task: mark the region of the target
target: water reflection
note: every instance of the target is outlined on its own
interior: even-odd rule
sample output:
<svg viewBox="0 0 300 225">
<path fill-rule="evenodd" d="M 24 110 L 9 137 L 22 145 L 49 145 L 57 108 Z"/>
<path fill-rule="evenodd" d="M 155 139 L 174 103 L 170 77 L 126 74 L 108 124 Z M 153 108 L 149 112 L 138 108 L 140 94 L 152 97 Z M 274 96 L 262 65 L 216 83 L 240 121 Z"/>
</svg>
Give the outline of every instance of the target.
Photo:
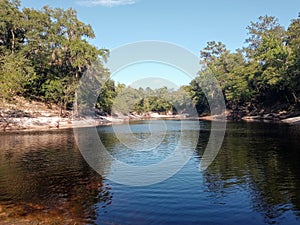
<svg viewBox="0 0 300 225">
<path fill-rule="evenodd" d="M 183 133 L 186 144 L 199 140 L 194 157 L 174 176 L 160 183 L 143 187 L 132 187 L 118 184 L 105 179 L 92 170 L 87 164 L 76 147 L 72 130 L 48 132 L 13 133 L 0 135 L 0 224 L 83 224 L 87 223 L 106 224 L 245 224 L 299 224 L 300 212 L 300 159 L 299 144 L 300 127 L 293 127 L 276 124 L 246 123 L 228 123 L 223 145 L 216 159 L 206 171 L 199 171 L 199 165 L 210 134 L 210 122 L 200 122 L 200 133 L 196 130 L 187 130 Z M 173 121 L 168 121 L 169 128 L 159 148 L 153 151 L 132 151 L 121 144 L 110 126 L 98 128 L 101 141 L 112 156 L 129 164 L 138 165 L 153 165 L 169 156 L 178 142 L 180 130 Z M 110 173 L 114 161 L 99 157 L 98 164 L 104 172 Z M 131 129 L 137 137 L 144 137 L 143 122 L 136 122 Z M 87 138 L 89 128 L 83 131 L 81 138 Z"/>
<path fill-rule="evenodd" d="M 253 123 L 249 124 L 243 123 L 239 124 L 231 122 L 228 126 L 222 149 L 216 160 L 208 169 L 204 174 L 206 191 L 213 193 L 215 198 L 219 198 L 231 192 L 240 192 L 245 190 L 250 194 L 253 210 L 261 213 L 264 218 L 264 222 L 268 224 L 273 224 L 282 220 L 291 224 L 296 222 L 295 217 L 300 217 L 300 177 L 299 175 L 300 167 L 298 163 L 300 159 L 299 146 L 299 127 L 292 127 L 275 124 L 269 124 Z M 198 152 L 200 158 L 202 154 L 203 148 L 199 147 Z M 289 214 L 295 214 L 293 217 Z"/>
<path fill-rule="evenodd" d="M 53 222 L 66 224 L 73 223 L 85 223 L 93 221 L 96 216 L 97 207 L 105 208 L 112 200 L 111 189 L 97 173 L 90 169 L 81 156 L 74 143 L 74 139 L 72 130 L 54 132 L 38 132 L 14 134 L 1 134 L 0 161 L 0 220 L 9 223 L 15 222 L 19 224 L 38 222 L 49 223 Z"/>
<path fill-rule="evenodd" d="M 111 161 L 110 171 L 103 171 L 105 175 L 115 182 L 131 186 L 145 186 L 161 182 L 171 177 L 179 171 L 190 159 L 193 155 L 193 151 L 198 141 L 199 126 L 198 121 L 185 121 L 184 123 L 174 120 L 170 121 L 154 120 L 142 121 L 138 124 L 129 124 L 131 125 L 122 124 L 115 127 L 105 127 L 99 128 L 99 134 L 102 141 L 103 147 L 98 155 L 94 153 L 90 154 L 88 149 L 83 155 L 88 155 L 87 159 L 96 164 L 91 166 L 99 171 L 98 161 L 102 158 L 111 158 L 106 161 Z M 151 138 L 141 140 L 137 138 L 143 136 L 151 136 Z M 82 147 L 89 146 L 86 142 Z M 149 147 L 147 144 L 150 141 L 152 143 Z"/>
</svg>

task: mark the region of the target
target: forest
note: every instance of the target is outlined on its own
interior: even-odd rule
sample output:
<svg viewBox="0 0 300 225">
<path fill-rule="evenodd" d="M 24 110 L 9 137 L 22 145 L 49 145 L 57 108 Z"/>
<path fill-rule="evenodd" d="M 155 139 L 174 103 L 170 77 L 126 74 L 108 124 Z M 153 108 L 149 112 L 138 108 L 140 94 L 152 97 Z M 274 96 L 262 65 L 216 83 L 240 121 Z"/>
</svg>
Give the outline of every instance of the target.
<svg viewBox="0 0 300 225">
<path fill-rule="evenodd" d="M 21 8 L 20 0 L 0 0 L 0 97 L 2 104 L 6 102 L 13 102 L 18 96 L 30 101 L 38 101 L 47 104 L 55 104 L 60 107 L 61 115 L 67 110 L 76 110 L 76 89 L 82 76 L 95 62 L 99 65 L 105 78 L 95 106 L 100 114 L 109 115 L 114 111 L 126 108 L 129 113 L 141 114 L 150 112 L 178 114 L 189 113 L 187 109 L 196 108 L 198 115 L 208 115 L 210 111 L 204 92 L 201 88 L 213 74 L 219 80 L 229 114 L 232 119 L 238 119 L 246 115 L 258 115 L 268 113 L 280 114 L 284 117 L 300 115 L 300 15 L 291 21 L 287 28 L 280 25 L 276 17 L 264 15 L 260 17 L 246 28 L 248 37 L 245 41 L 245 45 L 234 51 L 229 51 L 224 43 L 217 41 L 209 41 L 204 49 L 200 50 L 199 65 L 200 71 L 196 78 L 188 85 L 182 86 L 177 90 L 171 90 L 164 88 L 153 90 L 149 88 L 143 89 L 135 89 L 115 82 L 111 79 L 109 70 L 104 67 L 104 63 L 109 57 L 109 50 L 90 45 L 89 41 L 95 37 L 92 27 L 77 19 L 77 12 L 73 9 L 50 8 L 46 6 L 41 9 Z M 212 91 L 207 91 L 211 95 L 216 94 Z M 119 95 L 125 96 L 120 101 Z"/>
</svg>

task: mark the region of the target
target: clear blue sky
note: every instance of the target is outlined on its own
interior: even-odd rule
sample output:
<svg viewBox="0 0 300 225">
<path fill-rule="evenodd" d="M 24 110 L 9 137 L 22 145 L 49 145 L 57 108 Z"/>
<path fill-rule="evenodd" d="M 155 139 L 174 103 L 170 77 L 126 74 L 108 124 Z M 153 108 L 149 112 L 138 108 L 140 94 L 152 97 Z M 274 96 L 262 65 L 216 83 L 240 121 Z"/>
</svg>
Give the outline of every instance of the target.
<svg viewBox="0 0 300 225">
<path fill-rule="evenodd" d="M 247 32 L 246 28 L 250 23 L 250 21 L 255 21 L 260 15 L 272 15 L 277 17 L 281 25 L 287 27 L 292 19 L 297 17 L 300 10 L 300 0 L 220 0 L 109 0 L 80 0 L 76 1 L 48 0 L 39 1 L 35 0 L 23 0 L 22 5 L 26 7 L 40 8 L 44 5 L 55 7 L 67 8 L 71 7 L 77 10 L 79 19 L 86 23 L 91 24 L 96 34 L 96 38 L 90 42 L 100 48 L 104 48 L 113 49 L 122 45 L 133 42 L 147 40 L 158 40 L 170 42 L 184 47 L 198 56 L 201 49 L 205 46 L 207 42 L 212 40 L 221 41 L 226 44 L 228 49 L 233 50 L 242 47 L 247 36 Z M 127 80 L 125 83 L 131 82 Z M 188 82 L 188 80 L 180 82 Z"/>
</svg>

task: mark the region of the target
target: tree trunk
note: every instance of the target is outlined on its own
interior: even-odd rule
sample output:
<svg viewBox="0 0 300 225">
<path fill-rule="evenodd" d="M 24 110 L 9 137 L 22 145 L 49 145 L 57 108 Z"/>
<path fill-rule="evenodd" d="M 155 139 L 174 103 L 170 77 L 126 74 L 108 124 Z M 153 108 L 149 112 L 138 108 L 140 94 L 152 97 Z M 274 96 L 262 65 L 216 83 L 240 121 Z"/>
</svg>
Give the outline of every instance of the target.
<svg viewBox="0 0 300 225">
<path fill-rule="evenodd" d="M 61 101 L 59 105 L 60 108 L 59 113 L 59 117 L 62 117 L 63 113 L 63 102 Z"/>
<path fill-rule="evenodd" d="M 74 102 L 73 106 L 74 116 L 77 117 L 78 117 L 78 97 L 77 90 L 75 90 Z M 78 71 L 77 71 L 75 75 L 76 79 L 77 82 L 79 77 Z M 79 72 L 81 70 L 80 66 L 79 68 Z"/>
<path fill-rule="evenodd" d="M 9 117 L 8 115 L 6 119 L 6 117 L 3 113 L 3 116 L 2 113 L 0 113 L 0 117 L 2 120 L 4 124 L 2 126 L 4 132 L 5 132 L 7 127 L 9 126 L 11 122 L 9 121 Z"/>
<path fill-rule="evenodd" d="M 292 94 L 294 98 L 295 103 L 299 103 L 297 102 L 299 101 L 295 94 L 295 92 L 292 92 Z"/>
<path fill-rule="evenodd" d="M 74 101 L 73 108 L 74 112 L 74 116 L 77 117 L 78 117 L 78 96 L 77 91 L 75 92 Z"/>
<path fill-rule="evenodd" d="M 14 29 L 13 28 L 9 31 L 11 31 L 12 38 L 11 43 L 11 47 L 12 55 L 14 53 L 15 45 L 15 38 Z"/>
</svg>

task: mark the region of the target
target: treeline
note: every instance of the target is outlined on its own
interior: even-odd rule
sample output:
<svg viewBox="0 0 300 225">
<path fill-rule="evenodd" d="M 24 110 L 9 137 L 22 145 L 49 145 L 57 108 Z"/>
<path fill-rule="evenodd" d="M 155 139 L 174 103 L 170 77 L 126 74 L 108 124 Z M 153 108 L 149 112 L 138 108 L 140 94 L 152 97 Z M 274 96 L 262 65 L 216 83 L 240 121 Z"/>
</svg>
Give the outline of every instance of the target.
<svg viewBox="0 0 300 225">
<path fill-rule="evenodd" d="M 72 9 L 65 10 L 58 8 L 53 9 L 45 5 L 41 10 L 26 8 L 20 10 L 20 1 L 16 0 L 11 1 L 7 0 L 0 0 L 0 83 L 1 87 L 0 92 L 0 96 L 2 100 L 10 100 L 17 96 L 22 96 L 30 100 L 36 100 L 60 105 L 62 110 L 68 107 L 73 107 L 72 103 L 74 99 L 76 87 L 81 76 L 92 64 L 98 61 L 102 65 L 108 54 L 108 50 L 104 49 L 99 49 L 89 44 L 88 40 L 95 37 L 94 33 L 91 27 L 78 20 L 76 11 Z"/>
<path fill-rule="evenodd" d="M 162 88 L 151 92 L 147 91 L 148 97 L 143 97 L 143 90 L 138 94 L 130 96 L 141 96 L 132 109 L 133 112 L 141 113 L 149 111 L 163 113 L 169 112 L 178 113 L 189 113 L 194 106 L 199 115 L 205 115 L 210 113 L 210 106 L 206 98 L 213 99 L 224 98 L 226 107 L 230 113 L 229 117 L 233 119 L 239 119 L 246 115 L 264 115 L 272 113 L 284 117 L 289 116 L 300 115 L 300 13 L 298 19 L 293 19 L 287 29 L 283 27 L 278 23 L 278 19 L 272 16 L 260 16 L 256 22 L 251 22 L 247 28 L 249 37 L 244 41 L 247 45 L 233 52 L 227 49 L 225 43 L 212 41 L 207 43 L 206 47 L 200 51 L 200 59 L 201 69 L 198 76 L 187 86 L 183 86 L 177 91 L 173 91 Z M 216 85 L 212 85 L 212 77 L 216 78 L 220 86 L 220 92 Z M 131 102 L 127 98 L 126 103 Z M 134 91 L 138 93 L 138 89 Z"/>
<path fill-rule="evenodd" d="M 254 114 L 276 112 L 288 112 L 300 114 L 300 108 L 299 104 L 300 100 L 300 13 L 298 19 L 293 19 L 287 29 L 281 26 L 276 18 L 272 16 L 260 16 L 257 22 L 253 22 L 247 27 L 248 33 L 248 37 L 245 42 L 246 46 L 233 52 L 229 51 L 223 43 L 213 41 L 208 43 L 206 47 L 200 51 L 201 63 L 202 68 L 197 78 L 193 80 L 187 88 L 189 94 L 196 106 L 199 113 L 209 112 L 209 107 L 204 94 L 200 87 L 201 85 L 205 86 L 206 82 L 213 75 L 218 79 L 226 102 L 226 107 L 233 112 L 232 116 L 237 118 L 248 114 Z M 215 90 L 206 90 L 209 95 L 213 95 Z"/>
<path fill-rule="evenodd" d="M 141 114 L 146 112 L 171 113 L 190 113 L 190 108 L 196 108 L 199 115 L 211 112 L 206 97 L 215 98 L 218 93 L 213 86 L 208 85 L 212 75 L 218 79 L 221 87 L 221 93 L 225 96 L 226 107 L 233 113 L 233 117 L 240 117 L 247 114 L 255 114 L 263 112 L 281 111 L 300 113 L 300 17 L 293 19 L 287 29 L 281 26 L 276 18 L 271 16 L 264 16 L 253 22 L 247 27 L 248 35 L 245 46 L 235 51 L 229 51 L 223 43 L 212 41 L 200 52 L 200 59 L 201 69 L 198 76 L 188 85 L 172 91 L 164 87 L 156 90 L 146 89 L 134 89 L 120 84 L 116 85 L 109 77 L 109 71 L 103 67 L 103 63 L 109 55 L 109 51 L 92 46 L 88 41 L 95 37 L 92 27 L 78 20 L 76 11 L 72 9 L 51 8 L 45 5 L 41 10 L 26 8 L 20 9 L 20 1 L 0 0 L 0 99 L 8 101 L 19 95 L 29 100 L 35 100 L 58 104 L 61 109 L 76 109 L 76 91 L 80 78 L 93 64 L 97 64 L 97 68 L 101 74 L 103 81 L 96 105 L 99 113 L 108 114 L 119 111 L 135 112 Z"/>
<path fill-rule="evenodd" d="M 177 90 L 169 89 L 165 87 L 154 89 L 154 90 L 148 87 L 144 89 L 142 88 L 136 89 L 120 84 L 118 84 L 116 91 L 117 94 L 113 101 L 112 109 L 112 113 L 117 113 L 128 114 L 132 113 L 141 115 L 145 115 L 152 112 L 165 115 L 182 114 L 187 114 L 191 116 L 196 116 L 196 111 L 194 106 L 188 94 L 183 87 L 182 87 Z"/>
</svg>

